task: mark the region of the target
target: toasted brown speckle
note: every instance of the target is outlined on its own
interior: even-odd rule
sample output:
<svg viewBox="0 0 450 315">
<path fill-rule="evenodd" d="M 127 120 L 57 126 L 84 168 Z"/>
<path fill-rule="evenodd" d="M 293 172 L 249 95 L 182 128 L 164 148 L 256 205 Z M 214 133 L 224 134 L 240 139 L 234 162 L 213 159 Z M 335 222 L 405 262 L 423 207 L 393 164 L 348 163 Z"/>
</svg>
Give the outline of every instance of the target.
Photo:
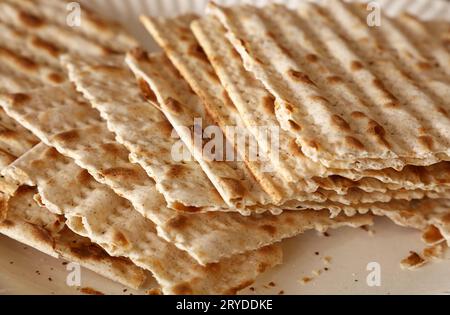
<svg viewBox="0 0 450 315">
<path fill-rule="evenodd" d="M 317 62 L 319 59 L 319 57 L 317 55 L 313 54 L 307 54 L 305 58 L 308 62 L 313 63 Z"/>
<path fill-rule="evenodd" d="M 351 69 L 352 71 L 356 71 L 360 70 L 364 68 L 364 66 L 361 62 L 357 61 L 352 61 L 351 65 Z"/>
<path fill-rule="evenodd" d="M 52 73 L 48 75 L 49 80 L 53 82 L 54 83 L 59 84 L 64 82 L 65 80 L 65 79 L 61 74 L 57 73 Z"/>
<path fill-rule="evenodd" d="M 340 130 L 346 132 L 351 131 L 351 130 L 350 126 L 346 120 L 341 117 L 337 115 L 333 115 L 331 119 L 331 123 Z"/>
<path fill-rule="evenodd" d="M 277 231 L 276 227 L 269 225 L 264 225 L 260 227 L 261 229 L 262 230 L 271 235 L 275 235 Z"/>
<path fill-rule="evenodd" d="M 116 231 L 114 234 L 114 242 L 118 245 L 122 247 L 125 247 L 129 245 L 129 242 L 125 235 L 121 232 L 120 231 Z"/>
<path fill-rule="evenodd" d="M 165 104 L 169 111 L 170 111 L 174 113 L 181 113 L 183 110 L 183 105 L 175 99 L 171 98 L 169 98 Z"/>
<path fill-rule="evenodd" d="M 45 21 L 40 18 L 36 16 L 23 11 L 20 11 L 19 16 L 18 16 L 20 21 L 25 25 L 28 27 L 33 28 L 38 28 L 43 26 L 44 24 L 45 26 Z"/>
<path fill-rule="evenodd" d="M 140 78 L 137 80 L 141 92 L 143 96 L 145 99 L 146 100 L 156 103 L 157 103 L 157 98 L 155 94 L 149 85 L 144 79 Z"/>
<path fill-rule="evenodd" d="M 263 107 L 265 112 L 270 115 L 274 115 L 275 113 L 275 98 L 271 95 L 266 95 L 263 99 Z"/>
<path fill-rule="evenodd" d="M 51 43 L 38 37 L 34 36 L 32 39 L 32 45 L 34 45 L 36 47 L 44 50 L 49 54 L 54 57 L 58 57 L 59 56 L 61 52 L 59 48 Z"/>
<path fill-rule="evenodd" d="M 352 147 L 354 149 L 361 150 L 365 149 L 365 147 L 359 140 L 354 137 L 350 136 L 346 136 L 345 139 L 346 142 L 348 146 Z"/>
<path fill-rule="evenodd" d="M 356 111 L 351 113 L 352 118 L 357 119 L 362 119 L 367 117 L 365 113 L 364 115 L 364 113 L 359 111 Z"/>
<path fill-rule="evenodd" d="M 429 150 L 433 150 L 434 144 L 433 138 L 432 138 L 429 136 L 419 136 L 418 141 L 419 139 L 419 143 L 423 145 L 423 146 Z"/>
<path fill-rule="evenodd" d="M 150 60 L 148 55 L 146 51 L 139 47 L 137 47 L 130 51 L 130 53 L 136 60 L 140 61 L 149 62 Z"/>
<path fill-rule="evenodd" d="M 289 120 L 289 125 L 291 130 L 297 131 L 297 132 L 302 130 L 301 126 L 295 122 L 291 120 Z"/>
<path fill-rule="evenodd" d="M 105 294 L 101 292 L 92 288 L 88 287 L 84 287 L 80 289 L 80 292 L 87 295 L 103 295 Z"/>
<path fill-rule="evenodd" d="M 80 137 L 79 133 L 75 130 L 70 130 L 72 131 L 63 132 L 55 136 L 54 139 L 58 141 L 66 142 L 71 142 L 78 141 Z"/>
<path fill-rule="evenodd" d="M 338 76 L 330 76 L 328 77 L 327 78 L 327 82 L 331 84 L 335 84 L 342 83 L 345 81 L 340 77 Z"/>
<path fill-rule="evenodd" d="M 315 85 L 313 81 L 311 80 L 307 74 L 294 70 L 289 70 L 288 73 L 289 76 L 293 79 L 298 82 L 305 83 L 303 84 Z"/>
<path fill-rule="evenodd" d="M 27 94 L 23 93 L 14 93 L 16 94 L 11 94 L 10 98 L 13 106 L 19 106 L 24 104 L 30 101 L 31 100 L 31 96 Z"/>
<path fill-rule="evenodd" d="M 184 283 L 176 285 L 173 289 L 173 292 L 177 295 L 190 295 L 194 293 L 192 288 L 189 283 Z"/>
</svg>

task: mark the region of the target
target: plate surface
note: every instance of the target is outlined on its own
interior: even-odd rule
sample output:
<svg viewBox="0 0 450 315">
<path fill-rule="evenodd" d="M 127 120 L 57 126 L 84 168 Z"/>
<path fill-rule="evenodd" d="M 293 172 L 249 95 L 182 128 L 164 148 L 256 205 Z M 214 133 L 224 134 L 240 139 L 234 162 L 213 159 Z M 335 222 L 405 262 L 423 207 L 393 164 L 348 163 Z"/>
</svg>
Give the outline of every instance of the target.
<svg viewBox="0 0 450 315">
<path fill-rule="evenodd" d="M 398 227 L 385 219 L 377 219 L 372 233 L 359 229 L 343 229 L 330 232 L 329 238 L 312 232 L 284 242 L 285 256 L 284 264 L 262 276 L 252 288 L 242 292 L 246 294 L 337 294 L 450 294 L 450 258 L 447 257 L 444 261 L 430 264 L 414 272 L 401 270 L 399 263 L 412 250 L 420 252 L 424 247 L 417 231 Z M 0 235 L 0 294 L 81 294 L 79 288 L 67 286 L 67 279 L 71 274 L 64 262 L 52 258 Z M 137 17 L 141 14 L 172 16 L 193 11 L 202 14 L 207 0 L 92 0 L 87 2 L 103 15 L 120 21 L 149 49 L 156 49 L 156 46 L 140 24 Z M 386 13 L 393 14 L 405 10 L 419 15 L 426 19 L 437 18 L 450 18 L 450 3 L 439 0 L 380 0 Z M 137 294 L 145 292 L 136 292 L 114 283 L 82 268 L 81 273 L 81 287 L 94 289 L 107 294 Z M 367 280 L 372 271 L 366 269 L 374 264 L 379 268 L 380 286 L 370 286 Z M 282 2 L 292 6 L 298 4 L 301 0 L 287 0 Z M 216 2 L 226 4 L 232 4 L 245 1 L 225 0 Z M 258 5 L 265 4 L 265 0 L 248 1 Z"/>
</svg>

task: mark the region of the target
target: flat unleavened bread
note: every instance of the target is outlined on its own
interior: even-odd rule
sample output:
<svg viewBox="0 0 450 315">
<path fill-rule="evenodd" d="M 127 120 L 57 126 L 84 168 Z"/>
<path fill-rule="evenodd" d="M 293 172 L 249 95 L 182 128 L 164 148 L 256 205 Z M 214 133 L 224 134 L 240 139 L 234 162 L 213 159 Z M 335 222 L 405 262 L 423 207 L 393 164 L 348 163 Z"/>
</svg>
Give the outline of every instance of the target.
<svg viewBox="0 0 450 315">
<path fill-rule="evenodd" d="M 188 129 L 179 127 L 183 126 L 188 126 L 190 121 L 198 114 L 193 113 L 194 110 L 202 106 L 198 98 L 178 76 L 177 72 L 166 57 L 160 54 L 149 55 L 143 52 L 138 53 L 134 52 L 127 55 L 127 59 L 128 63 L 138 78 L 141 78 L 149 84 L 149 89 L 155 93 L 158 98 L 161 110 L 172 120 L 172 124 L 181 134 Z M 367 183 L 372 183 L 368 179 L 361 185 L 370 192 L 365 192 L 358 189 L 358 184 L 351 181 L 333 177 L 335 178 L 329 180 L 325 179 L 319 182 L 324 185 L 325 189 L 320 189 L 313 193 L 295 195 L 294 199 L 283 204 L 279 209 L 325 209 L 330 205 L 329 201 L 340 203 L 343 205 L 351 205 L 347 211 L 354 211 L 358 209 L 353 206 L 362 202 L 389 201 L 397 197 L 400 199 L 408 199 L 421 198 L 429 192 L 425 191 L 404 191 L 406 190 L 377 192 L 376 188 L 371 190 Z M 171 109 L 172 100 L 175 99 L 181 104 L 190 104 L 189 106 L 192 110 L 187 109 L 188 106 L 178 106 L 184 110 L 174 113 Z M 183 139 L 189 145 L 193 139 L 191 133 L 185 132 Z M 445 189 L 437 193 L 441 196 L 446 193 Z M 437 192 L 431 190 L 429 193 L 430 197 Z M 342 188 L 347 194 L 340 192 Z M 204 164 L 204 169 L 209 166 Z M 373 187 L 379 187 L 383 185 L 377 185 Z M 251 208 L 247 207 L 246 212 Z M 330 185 L 330 181 L 335 183 Z M 354 190 L 347 185 L 355 188 Z M 337 194 L 334 190 L 338 190 Z"/>
<path fill-rule="evenodd" d="M 107 61 L 92 58 L 89 62 L 74 56 L 65 56 L 64 63 L 69 68 L 69 75 L 77 87 L 106 120 L 109 129 L 114 132 L 118 141 L 126 146 L 131 153 L 132 159 L 139 163 L 156 182 L 158 190 L 163 194 L 170 207 L 181 210 L 187 207 L 190 212 L 209 210 L 227 210 L 224 204 L 211 198 L 217 196 L 212 185 L 203 173 L 199 165 L 194 161 L 175 162 L 172 151 L 178 140 L 172 137 L 171 127 L 163 115 L 155 106 L 151 106 L 143 99 L 132 75 L 123 65 L 123 61 L 120 57 L 111 59 Z M 348 195 L 338 195 L 326 186 L 330 192 L 323 190 L 319 192 L 328 200 L 345 204 L 354 204 L 362 202 L 389 201 L 393 199 L 416 199 L 435 192 L 398 190 L 387 193 L 387 191 L 365 193 L 351 190 Z M 148 94 L 154 93 L 149 88 L 145 87 L 145 82 L 139 81 L 139 85 L 144 87 Z M 345 187 L 342 180 L 336 180 L 336 184 Z M 86 143 L 93 141 L 82 135 L 86 139 Z M 203 196 L 208 191 L 212 191 L 209 195 Z M 205 187 L 205 192 L 200 188 Z"/>
<path fill-rule="evenodd" d="M 382 53 L 378 59 L 368 56 L 374 53 L 362 45 L 366 40 L 355 41 L 346 33 L 341 32 L 342 24 L 326 28 L 327 24 L 322 22 L 320 27 L 312 26 L 311 14 L 300 15 L 276 5 L 260 9 L 247 6 L 228 8 L 211 5 L 209 11 L 219 18 L 229 31 L 229 38 L 244 60 L 245 67 L 254 73 L 277 99 L 276 114 L 283 128 L 294 134 L 305 155 L 329 167 L 365 169 L 380 169 L 390 167 L 400 170 L 406 165 L 428 165 L 448 159 L 449 137 L 449 125 L 445 101 L 424 89 L 423 77 L 403 71 L 398 58 L 389 54 L 389 49 L 381 47 Z M 375 35 L 373 28 L 352 28 L 362 34 L 370 42 Z M 323 17 L 336 11 L 309 5 L 311 12 L 320 11 Z M 332 6 L 349 6 L 339 1 L 332 1 Z M 329 37 L 318 36 L 327 30 Z M 388 46 L 384 40 L 379 46 Z"/>
<path fill-rule="evenodd" d="M 80 4 L 82 19 L 81 24 L 71 28 L 72 31 L 82 34 L 88 38 L 98 42 L 107 47 L 113 52 L 122 53 L 138 45 L 136 40 L 123 30 L 122 26 L 112 21 L 106 20 L 100 17 L 88 7 Z M 16 7 L 33 15 L 58 26 L 61 28 L 68 28 L 67 19 L 69 5 L 73 1 L 63 0 L 6 0 L 4 1 L 12 4 Z"/>
<path fill-rule="evenodd" d="M 98 112 L 89 106 L 81 96 L 70 86 L 65 89 L 61 86 L 37 91 L 27 94 L 16 94 L 5 96 L 0 103 L 8 108 L 10 114 L 36 133 L 45 142 L 55 147 L 62 153 L 74 159 L 77 164 L 88 171 L 96 180 L 109 186 L 119 195 L 129 200 L 142 215 L 155 223 L 160 236 L 186 251 L 200 263 L 205 264 L 219 261 L 221 258 L 259 248 L 298 234 L 309 229 L 317 229 L 322 230 L 345 225 L 356 226 L 370 224 L 370 216 L 352 217 L 339 216 L 335 219 L 330 219 L 328 210 L 318 212 L 310 211 L 294 213 L 288 212 L 279 216 L 273 216 L 269 213 L 253 217 L 244 217 L 237 213 L 228 213 L 224 212 L 203 214 L 197 213 L 191 215 L 168 208 L 162 195 L 158 193 L 155 183 L 139 165 L 131 163 L 128 158 L 129 153 L 124 146 L 116 142 L 113 133 L 109 132 L 104 122 L 100 121 Z M 24 101 L 18 109 L 13 103 L 20 97 Z M 328 205 L 314 204 L 320 210 L 326 209 Z M 299 206 L 295 204 L 289 207 L 295 209 Z M 16 177 L 19 173 L 14 167 Z M 249 209 L 251 213 L 259 210 Z"/>
<path fill-rule="evenodd" d="M 449 182 L 442 178 L 449 174 L 450 163 L 444 162 L 428 167 L 419 167 L 407 166 L 400 172 L 390 169 L 358 172 L 354 170 L 328 169 L 304 156 L 300 148 L 295 141 L 295 137 L 280 128 L 279 135 L 279 150 L 272 152 L 260 131 L 259 127 L 279 126 L 275 114 L 273 97 L 253 75 L 245 70 L 240 57 L 226 37 L 226 30 L 215 17 L 208 16 L 197 20 L 192 23 L 192 28 L 222 83 L 243 119 L 247 127 L 258 140 L 259 145 L 264 147 L 273 161 L 277 161 L 277 169 L 286 180 L 295 182 L 300 178 L 312 178 L 321 188 L 347 194 L 349 187 L 356 188 L 369 192 L 385 192 L 402 188 L 410 189 L 438 190 L 447 187 Z M 419 179 L 423 176 L 428 177 L 424 180 Z"/>
<path fill-rule="evenodd" d="M 154 18 L 143 18 L 144 24 L 164 50 L 169 58 L 188 83 L 195 93 L 199 96 L 206 111 L 220 128 L 227 139 L 236 149 L 239 156 L 243 158 L 246 165 L 266 193 L 270 195 L 273 204 L 283 204 L 295 196 L 299 197 L 303 194 L 317 190 L 317 185 L 306 181 L 302 178 L 298 178 L 295 183 L 284 181 L 278 174 L 278 169 L 272 164 L 272 159 L 262 152 L 252 157 L 250 152 L 258 152 L 258 143 L 253 134 L 249 133 L 235 106 L 216 75 L 214 69 L 209 62 L 194 35 L 190 30 L 190 24 L 197 17 L 188 15 L 172 19 Z M 236 137 L 236 133 L 247 141 L 243 146 Z M 274 133 L 267 136 L 277 137 Z M 271 129 L 266 131 L 271 133 Z"/>
<path fill-rule="evenodd" d="M 149 274 L 126 259 L 118 257 L 115 258 L 110 256 L 102 249 L 85 238 L 74 233 L 67 228 L 62 217 L 52 213 L 37 204 L 33 199 L 37 192 L 36 188 L 22 186 L 17 191 L 9 200 L 7 203 L 8 210 L 6 220 L 0 223 L 0 233 L 54 257 L 64 259 L 76 263 L 112 280 L 132 288 L 139 289 L 146 282 Z"/>
<path fill-rule="evenodd" d="M 175 137 L 172 127 L 160 110 L 153 106 L 143 97 L 134 77 L 130 70 L 125 66 L 123 56 L 107 60 L 90 58 L 89 62 L 75 56 L 65 56 L 63 62 L 68 68 L 71 79 L 82 93 L 100 113 L 107 123 L 108 128 L 116 134 L 117 140 L 125 146 L 131 153 L 133 159 L 141 165 L 156 182 L 158 190 L 163 194 L 169 206 L 173 208 L 193 208 L 218 210 L 227 206 L 205 174 L 198 163 L 193 160 L 184 159 L 177 163 L 172 156 L 172 150 L 179 140 Z"/>
<path fill-rule="evenodd" d="M 12 179 L 17 178 L 14 174 L 37 186 L 41 200 L 53 213 L 62 214 L 67 218 L 67 225 L 78 234 L 87 237 L 104 248 L 111 256 L 127 257 L 137 265 L 152 272 L 165 294 L 233 294 L 251 284 L 256 276 L 281 262 L 281 250 L 279 246 L 270 246 L 222 260 L 218 263 L 205 266 L 200 266 L 185 252 L 178 249 L 172 244 L 165 241 L 157 236 L 155 225 L 135 211 L 129 202 L 115 194 L 110 188 L 99 183 L 84 170 L 78 167 L 72 160 L 61 155 L 54 149 L 40 144 L 16 161 L 9 172 Z"/>
<path fill-rule="evenodd" d="M 107 55 L 118 52 L 103 44 L 96 38 L 91 38 L 84 35 L 73 30 L 73 28 L 65 24 L 65 27 L 54 23 L 44 16 L 43 12 L 35 12 L 42 14 L 41 16 L 35 15 L 30 8 L 22 8 L 17 4 L 7 1 L 0 2 L 0 21 L 9 25 L 21 31 L 44 38 L 51 41 L 52 45 L 62 49 L 78 53 L 84 55 Z M 131 47 L 126 43 L 119 52 L 124 52 Z M 57 19 L 67 16 L 67 11 L 60 14 L 60 17 L 52 16 Z M 105 30 L 111 26 L 105 21 L 103 21 Z M 49 7 L 44 11 L 49 10 Z"/>
</svg>

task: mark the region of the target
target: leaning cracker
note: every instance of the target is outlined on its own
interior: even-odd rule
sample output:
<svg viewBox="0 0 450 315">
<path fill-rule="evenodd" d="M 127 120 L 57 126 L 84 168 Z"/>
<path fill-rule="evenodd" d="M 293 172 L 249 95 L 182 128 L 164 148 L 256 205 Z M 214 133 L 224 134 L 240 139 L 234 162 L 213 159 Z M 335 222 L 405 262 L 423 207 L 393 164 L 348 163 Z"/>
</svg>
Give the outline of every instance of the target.
<svg viewBox="0 0 450 315">
<path fill-rule="evenodd" d="M 448 159 L 449 137 L 448 118 L 439 111 L 441 104 L 414 86 L 415 83 L 421 85 L 421 80 L 401 74 L 393 59 L 379 60 L 391 74 L 387 77 L 380 76 L 379 65 L 360 55 L 361 46 L 353 49 L 357 42 L 345 42 L 345 36 L 336 36 L 336 27 L 332 33 L 334 40 L 317 38 L 306 20 L 295 14 L 280 13 L 280 6 L 275 6 L 259 9 L 246 6 L 230 8 L 224 8 L 214 5 L 211 10 L 230 31 L 230 39 L 243 58 L 247 68 L 254 73 L 277 98 L 277 116 L 283 127 L 295 135 L 305 155 L 330 167 L 368 169 L 377 169 L 389 167 L 400 169 L 407 164 L 428 165 Z M 333 52 L 342 67 L 338 69 L 334 64 L 328 62 L 327 49 L 320 48 L 329 41 L 339 46 Z M 267 31 L 270 25 L 280 25 L 281 38 Z M 400 135 L 410 134 L 407 143 Z M 374 36 L 367 29 L 366 36 Z M 403 91 L 412 91 L 407 96 Z"/>
<path fill-rule="evenodd" d="M 299 197 L 306 192 L 313 192 L 317 189 L 317 185 L 310 185 L 301 178 L 294 184 L 286 183 L 277 175 L 277 171 L 271 161 L 267 159 L 264 152 L 259 152 L 259 156 L 251 157 L 249 151 L 257 152 L 258 148 L 253 134 L 249 133 L 235 108 L 226 91 L 221 84 L 198 42 L 190 30 L 190 23 L 198 17 L 187 15 L 172 19 L 143 17 L 142 22 L 160 45 L 165 50 L 168 57 L 202 101 L 199 105 L 203 107 L 205 111 L 220 128 L 228 141 L 237 151 L 238 156 L 243 158 L 245 163 L 234 163 L 238 168 L 256 177 L 256 183 L 249 183 L 253 186 L 259 185 L 270 196 L 272 204 L 279 205 L 293 199 L 293 196 Z M 239 140 L 235 139 L 237 130 L 238 135 L 246 140 L 245 145 L 239 145 Z M 276 134 L 270 134 L 273 138 Z"/>
<path fill-rule="evenodd" d="M 259 274 L 281 262 L 281 249 L 277 246 L 268 246 L 256 251 L 234 256 L 212 265 L 200 266 L 185 252 L 178 249 L 172 244 L 163 240 L 156 235 L 156 227 L 151 221 L 147 220 L 134 210 L 129 202 L 117 195 L 106 186 L 99 183 L 71 160 L 61 155 L 54 149 L 40 144 L 14 164 L 15 172 L 28 176 L 28 180 L 37 186 L 42 202 L 53 212 L 65 215 L 69 227 L 78 234 L 89 238 L 100 245 L 112 256 L 127 257 L 139 266 L 152 272 L 165 294 L 233 294 L 249 285 Z"/>
</svg>

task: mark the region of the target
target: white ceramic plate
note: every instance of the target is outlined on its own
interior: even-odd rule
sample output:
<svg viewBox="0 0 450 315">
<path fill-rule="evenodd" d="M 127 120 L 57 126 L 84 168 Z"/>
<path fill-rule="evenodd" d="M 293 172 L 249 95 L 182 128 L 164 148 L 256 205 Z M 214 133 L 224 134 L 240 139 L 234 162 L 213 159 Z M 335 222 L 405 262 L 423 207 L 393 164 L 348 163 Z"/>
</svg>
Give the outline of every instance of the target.
<svg viewBox="0 0 450 315">
<path fill-rule="evenodd" d="M 320 236 L 313 231 L 283 243 L 285 254 L 284 264 L 262 276 L 253 287 L 255 291 L 248 289 L 242 293 L 275 294 L 282 292 L 286 294 L 450 294 L 450 262 L 448 258 L 441 262 L 430 264 L 415 272 L 400 270 L 399 262 L 408 255 L 411 250 L 420 251 L 424 246 L 420 240 L 420 232 L 398 227 L 385 219 L 378 219 L 374 228 L 374 236 L 361 229 L 343 229 L 331 232 L 329 237 Z M 80 290 L 66 285 L 66 279 L 69 274 L 63 262 L 52 258 L 4 237 L 0 236 L 0 294 L 80 294 Z M 202 0 L 92 0 L 87 2 L 105 16 L 121 21 L 148 49 L 156 49 L 155 45 L 139 23 L 137 18 L 140 14 L 163 15 L 172 16 L 190 11 L 202 13 L 207 1 Z M 438 0 L 380 0 L 386 13 L 394 14 L 404 9 L 428 19 L 435 18 L 450 18 L 450 3 Z M 107 294 L 134 294 L 143 293 L 130 290 L 83 269 L 81 276 L 81 287 L 89 287 Z M 371 271 L 366 270 L 370 263 L 376 263 L 380 268 L 380 286 L 369 286 L 366 280 Z M 300 0 L 281 1 L 294 7 Z M 227 4 L 245 1 L 230 0 L 216 1 Z M 260 5 L 266 3 L 266 0 L 247 1 Z M 313 271 L 322 270 L 321 276 L 314 276 Z M 303 284 L 303 278 L 314 278 L 310 282 Z M 332 258 L 330 263 L 325 263 L 324 257 Z"/>
</svg>

